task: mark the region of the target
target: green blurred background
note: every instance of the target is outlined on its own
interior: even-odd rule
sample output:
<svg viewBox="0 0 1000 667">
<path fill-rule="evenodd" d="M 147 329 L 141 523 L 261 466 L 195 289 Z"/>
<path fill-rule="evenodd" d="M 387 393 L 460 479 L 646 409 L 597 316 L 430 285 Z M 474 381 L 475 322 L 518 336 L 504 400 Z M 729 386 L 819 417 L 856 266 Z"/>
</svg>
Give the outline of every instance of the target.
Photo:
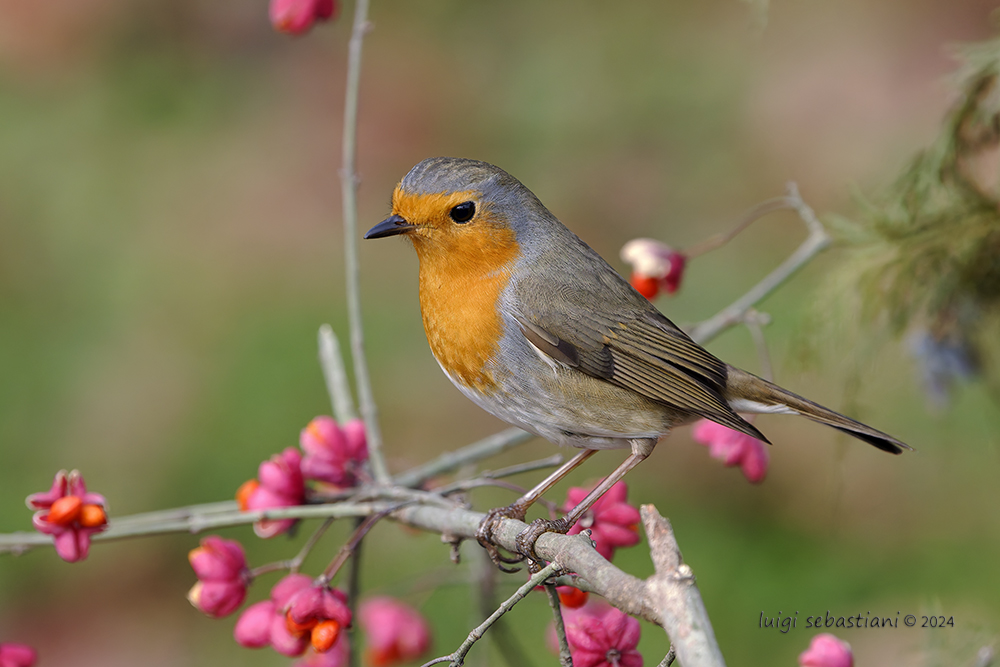
<svg viewBox="0 0 1000 667">
<path fill-rule="evenodd" d="M 297 41 L 271 31 L 263 0 L 1 0 L 0 5 L 0 457 L 0 531 L 30 529 L 24 496 L 48 488 L 57 469 L 78 467 L 116 515 L 228 498 L 264 458 L 296 441 L 308 419 L 330 411 L 315 353 L 316 330 L 325 321 L 346 338 L 338 169 L 348 16 Z M 359 136 L 362 229 L 386 216 L 391 188 L 410 166 L 430 155 L 461 155 L 495 162 L 523 180 L 557 215 L 622 271 L 617 249 L 634 236 L 652 236 L 682 247 L 729 228 L 751 205 L 780 193 L 791 178 L 817 211 L 853 212 L 852 187 L 871 193 L 890 181 L 911 153 L 931 140 L 952 98 L 944 77 L 956 66 L 946 46 L 990 36 L 991 2 L 969 0 L 738 2 L 375 2 L 365 51 Z M 859 350 L 825 322 L 817 294 L 843 255 L 832 251 L 760 306 L 775 318 L 767 334 L 780 383 L 907 439 L 919 452 L 895 458 L 800 420 L 764 416 L 757 423 L 775 444 L 767 482 L 756 487 L 714 461 L 681 429 L 629 478 L 632 501 L 651 503 L 672 519 L 730 665 L 793 665 L 812 635 L 802 624 L 787 634 L 757 628 L 760 615 L 946 614 L 955 628 L 845 631 L 860 665 L 965 665 L 1000 629 L 998 407 L 979 386 L 962 388 L 947 411 L 930 415 L 913 362 L 900 342 Z M 39 646 L 42 665 L 282 665 L 288 661 L 272 652 L 240 649 L 231 639 L 232 620 L 204 619 L 183 598 L 193 578 L 185 557 L 197 537 L 173 536 L 95 547 L 86 563 L 66 565 L 49 550 L 0 559 L 0 639 Z M 398 471 L 504 427 L 452 389 L 427 349 L 418 313 L 415 257 L 406 242 L 362 243 L 363 297 L 371 367 L 392 469 Z M 470 567 L 451 565 L 440 539 L 384 524 L 365 545 L 365 590 L 401 595 L 431 616 L 438 654 L 452 651 L 478 617 L 469 587 Z M 676 322 L 692 322 L 713 315 L 782 259 L 805 237 L 802 225 L 788 213 L 772 215 L 724 249 L 692 262 L 680 295 L 657 303 Z M 521 605 L 510 619 L 540 666 L 557 662 L 540 647 L 548 607 L 540 598 Z M 709 347 L 731 362 L 757 372 L 759 364 L 747 331 L 733 329 Z M 254 565 L 293 554 L 298 544 L 281 538 L 264 543 L 242 528 L 224 533 L 245 540 Z M 619 552 L 615 563 L 641 577 L 652 571 L 642 547 Z M 622 456 L 603 452 L 572 481 L 583 484 L 609 471 Z M 546 456 L 556 448 L 535 440 L 488 467 Z M 348 530 L 337 526 L 306 567 L 318 573 Z M 662 633 L 648 627 L 640 648 L 653 666 L 667 648 Z M 510 494 L 483 492 L 472 497 L 480 509 L 509 502 Z M 250 595 L 261 598 L 272 581 L 267 578 Z M 504 577 L 501 593 L 522 579 Z"/>
</svg>

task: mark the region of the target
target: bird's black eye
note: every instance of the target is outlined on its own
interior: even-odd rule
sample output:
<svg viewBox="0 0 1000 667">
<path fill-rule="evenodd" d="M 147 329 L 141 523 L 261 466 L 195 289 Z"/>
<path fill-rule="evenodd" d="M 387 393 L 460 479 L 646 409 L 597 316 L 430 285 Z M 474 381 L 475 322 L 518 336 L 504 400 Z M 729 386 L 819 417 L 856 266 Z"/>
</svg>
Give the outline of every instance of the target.
<svg viewBox="0 0 1000 667">
<path fill-rule="evenodd" d="M 450 210 L 449 214 L 452 220 L 457 223 L 465 223 L 469 221 L 474 217 L 476 209 L 474 201 L 466 201 L 455 206 Z"/>
</svg>

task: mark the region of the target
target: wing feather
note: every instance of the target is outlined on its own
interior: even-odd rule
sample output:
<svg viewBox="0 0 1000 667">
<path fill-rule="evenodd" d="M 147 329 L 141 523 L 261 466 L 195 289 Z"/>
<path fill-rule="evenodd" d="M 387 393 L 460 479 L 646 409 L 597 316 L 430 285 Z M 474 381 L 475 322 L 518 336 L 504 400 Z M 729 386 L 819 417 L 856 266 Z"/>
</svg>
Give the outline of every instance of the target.
<svg viewBox="0 0 1000 667">
<path fill-rule="evenodd" d="M 705 417 L 766 442 L 766 438 L 754 427 L 733 411 L 723 396 L 727 375 L 727 366 L 689 338 L 685 333 L 656 311 L 638 313 L 634 319 L 615 322 L 588 309 L 581 317 L 533 317 L 521 314 L 516 318 L 526 339 L 544 354 L 572 368 L 636 392 L 681 412 Z"/>
</svg>

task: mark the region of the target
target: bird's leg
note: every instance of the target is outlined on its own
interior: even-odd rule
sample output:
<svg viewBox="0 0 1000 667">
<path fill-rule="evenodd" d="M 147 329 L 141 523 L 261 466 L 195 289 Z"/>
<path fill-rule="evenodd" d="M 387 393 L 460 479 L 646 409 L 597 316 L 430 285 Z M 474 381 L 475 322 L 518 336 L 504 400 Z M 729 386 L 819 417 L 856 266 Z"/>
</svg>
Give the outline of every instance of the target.
<svg viewBox="0 0 1000 667">
<path fill-rule="evenodd" d="M 488 552 L 492 561 L 504 572 L 513 572 L 517 569 L 506 568 L 504 564 L 513 564 L 524 560 L 524 555 L 511 558 L 502 556 L 492 541 L 494 532 L 501 519 L 508 518 L 523 520 L 527 511 L 534 502 L 569 473 L 594 454 L 597 450 L 585 449 L 554 471 L 547 477 L 509 506 L 490 510 L 480 524 L 477 530 L 476 537 L 479 542 Z"/>
<path fill-rule="evenodd" d="M 635 439 L 630 441 L 632 452 L 620 466 L 608 476 L 579 503 L 564 516 L 555 520 L 538 519 L 532 522 L 529 527 L 520 533 L 516 539 L 517 551 L 525 557 L 535 561 L 539 560 L 535 554 L 534 547 L 538 537 L 547 532 L 554 532 L 564 534 L 586 513 L 597 500 L 632 469 L 649 456 L 657 441 L 652 439 Z"/>
</svg>

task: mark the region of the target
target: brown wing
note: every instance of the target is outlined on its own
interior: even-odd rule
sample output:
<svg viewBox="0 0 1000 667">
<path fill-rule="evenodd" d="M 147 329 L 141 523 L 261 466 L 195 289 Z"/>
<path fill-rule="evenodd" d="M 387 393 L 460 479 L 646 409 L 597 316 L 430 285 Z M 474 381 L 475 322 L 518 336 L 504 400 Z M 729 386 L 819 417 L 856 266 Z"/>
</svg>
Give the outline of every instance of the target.
<svg viewBox="0 0 1000 667">
<path fill-rule="evenodd" d="M 554 359 L 580 371 L 626 388 L 680 411 L 701 416 L 767 442 L 760 432 L 733 411 L 722 396 L 726 383 L 727 365 L 693 341 L 670 321 L 650 307 L 630 319 L 612 320 L 589 308 L 570 318 L 559 314 L 522 314 L 517 318 L 523 334 L 538 349 Z"/>
</svg>

